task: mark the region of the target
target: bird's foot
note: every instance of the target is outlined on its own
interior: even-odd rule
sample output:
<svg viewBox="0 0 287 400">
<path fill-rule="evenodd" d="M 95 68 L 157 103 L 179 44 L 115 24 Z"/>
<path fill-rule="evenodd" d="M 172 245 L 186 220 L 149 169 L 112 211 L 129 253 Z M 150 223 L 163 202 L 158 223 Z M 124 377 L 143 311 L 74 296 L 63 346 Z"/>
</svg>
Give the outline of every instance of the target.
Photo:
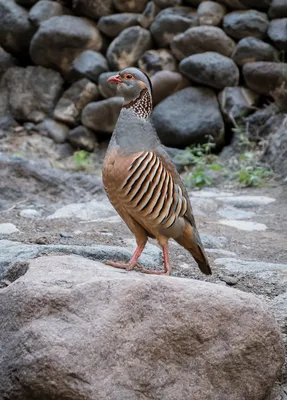
<svg viewBox="0 0 287 400">
<path fill-rule="evenodd" d="M 127 263 L 123 263 L 110 261 L 106 261 L 105 264 L 108 265 L 118 268 L 124 269 L 128 271 L 130 271 L 134 269 L 136 265 L 136 264 Z"/>
<path fill-rule="evenodd" d="M 171 270 L 150 270 L 140 267 L 139 266 L 139 271 L 143 273 L 149 274 L 160 275 L 169 275 L 171 274 Z"/>
</svg>

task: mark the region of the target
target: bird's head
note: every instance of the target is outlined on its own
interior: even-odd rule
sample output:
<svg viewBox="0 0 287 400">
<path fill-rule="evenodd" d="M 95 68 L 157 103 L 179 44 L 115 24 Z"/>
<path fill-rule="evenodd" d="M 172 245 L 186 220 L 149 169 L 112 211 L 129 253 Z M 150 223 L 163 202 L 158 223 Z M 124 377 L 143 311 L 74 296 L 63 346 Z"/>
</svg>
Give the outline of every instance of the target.
<svg viewBox="0 0 287 400">
<path fill-rule="evenodd" d="M 147 90 L 151 99 L 152 95 L 152 89 L 151 82 L 149 78 L 145 73 L 138 69 L 133 67 L 129 67 L 119 72 L 119 74 L 110 77 L 106 82 L 117 84 L 117 91 L 118 95 L 124 98 L 124 104 L 127 104 L 139 98 L 142 92 Z"/>
</svg>

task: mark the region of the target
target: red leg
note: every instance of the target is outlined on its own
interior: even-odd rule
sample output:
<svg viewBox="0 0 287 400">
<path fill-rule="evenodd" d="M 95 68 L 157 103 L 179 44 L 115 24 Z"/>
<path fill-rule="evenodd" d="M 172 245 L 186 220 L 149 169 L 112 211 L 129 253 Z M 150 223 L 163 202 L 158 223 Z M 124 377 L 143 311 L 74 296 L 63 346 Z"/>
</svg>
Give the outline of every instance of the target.
<svg viewBox="0 0 287 400">
<path fill-rule="evenodd" d="M 171 267 L 169 257 L 168 249 L 168 245 L 167 243 L 162 247 L 163 251 L 164 270 L 165 271 L 153 270 L 149 270 L 141 268 L 140 267 L 140 271 L 147 274 L 163 275 L 170 275 L 171 273 Z"/>
<path fill-rule="evenodd" d="M 134 269 L 137 263 L 137 261 L 141 254 L 144 249 L 146 243 L 145 243 L 141 245 L 138 245 L 131 259 L 128 263 L 124 263 L 109 261 L 105 262 L 105 264 L 118 268 L 120 268 L 125 269 L 129 271 Z"/>
</svg>

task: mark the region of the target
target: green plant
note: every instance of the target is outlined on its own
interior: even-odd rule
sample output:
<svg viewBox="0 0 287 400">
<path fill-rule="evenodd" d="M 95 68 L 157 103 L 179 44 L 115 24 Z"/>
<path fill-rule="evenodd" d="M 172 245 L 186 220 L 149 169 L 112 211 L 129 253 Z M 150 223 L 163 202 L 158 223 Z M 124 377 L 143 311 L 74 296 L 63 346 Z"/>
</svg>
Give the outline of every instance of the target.
<svg viewBox="0 0 287 400">
<path fill-rule="evenodd" d="M 191 165 L 192 168 L 185 178 L 186 185 L 191 188 L 196 187 L 201 188 L 213 184 L 214 180 L 214 172 L 222 171 L 223 167 L 215 162 L 217 158 L 215 155 L 211 154 L 211 150 L 216 146 L 211 135 L 210 137 L 209 135 L 207 143 L 203 144 L 199 144 L 186 148 L 184 153 L 180 154 L 177 158 L 182 164 L 187 165 Z"/>
<path fill-rule="evenodd" d="M 90 164 L 91 158 L 91 154 L 88 152 L 84 150 L 81 150 L 77 151 L 73 154 L 72 161 L 74 165 L 77 169 L 83 169 Z"/>
<path fill-rule="evenodd" d="M 265 165 L 260 162 L 257 158 L 256 153 L 252 152 L 246 152 L 240 156 L 238 163 L 238 169 L 232 173 L 232 178 L 241 185 L 245 187 L 257 186 L 261 186 L 266 184 L 268 180 L 272 175 L 272 171 Z"/>
</svg>

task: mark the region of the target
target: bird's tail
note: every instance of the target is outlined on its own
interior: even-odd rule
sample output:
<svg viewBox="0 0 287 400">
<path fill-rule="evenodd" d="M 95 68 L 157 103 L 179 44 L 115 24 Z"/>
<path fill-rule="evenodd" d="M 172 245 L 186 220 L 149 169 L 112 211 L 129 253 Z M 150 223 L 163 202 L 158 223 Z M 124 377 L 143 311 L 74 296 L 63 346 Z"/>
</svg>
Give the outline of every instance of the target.
<svg viewBox="0 0 287 400">
<path fill-rule="evenodd" d="M 207 275 L 211 275 L 212 273 L 210 266 L 201 241 L 200 237 L 196 228 L 191 226 L 188 222 L 186 225 L 184 231 L 180 236 L 175 239 L 177 243 L 178 243 L 191 253 L 191 254 L 197 263 L 202 273 Z"/>
</svg>

